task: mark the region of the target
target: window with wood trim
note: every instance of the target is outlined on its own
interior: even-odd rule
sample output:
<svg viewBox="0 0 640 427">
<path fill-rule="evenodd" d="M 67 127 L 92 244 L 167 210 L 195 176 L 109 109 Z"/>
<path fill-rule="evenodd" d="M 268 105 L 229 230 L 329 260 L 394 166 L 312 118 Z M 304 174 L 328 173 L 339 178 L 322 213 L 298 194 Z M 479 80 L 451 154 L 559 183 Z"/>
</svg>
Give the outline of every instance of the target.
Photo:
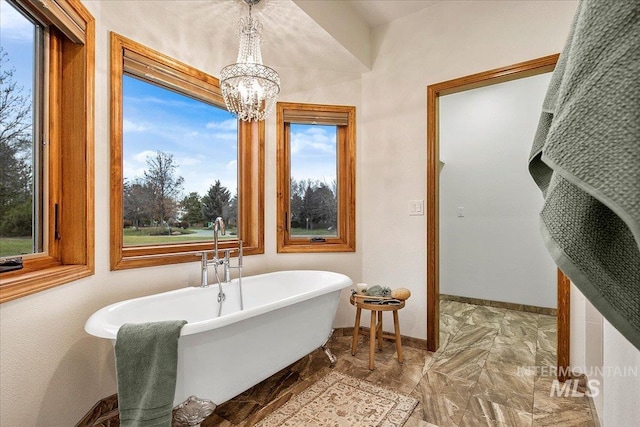
<svg viewBox="0 0 640 427">
<path fill-rule="evenodd" d="M 1 214 L 0 251 L 0 303 L 89 276 L 94 270 L 94 19 L 78 0 L 2 0 L 0 7 L 3 16 L 0 41 L 2 45 L 2 119 L 1 134 L 2 163 L 0 206 L 9 210 Z M 6 123 L 14 123 L 10 130 Z"/>
<path fill-rule="evenodd" d="M 304 252 L 355 252 L 355 107 L 279 102 L 277 106 L 277 179 L 278 206 L 277 215 L 277 250 L 281 253 Z"/>
<path fill-rule="evenodd" d="M 235 247 L 242 238 L 245 255 L 263 253 L 264 122 L 240 122 L 226 110 L 217 78 L 117 34 L 111 33 L 111 269 L 121 269 L 196 261 L 195 252 L 213 249 L 213 233 L 211 224 L 217 216 L 222 216 L 228 226 L 227 237 L 221 239 L 220 249 Z"/>
</svg>

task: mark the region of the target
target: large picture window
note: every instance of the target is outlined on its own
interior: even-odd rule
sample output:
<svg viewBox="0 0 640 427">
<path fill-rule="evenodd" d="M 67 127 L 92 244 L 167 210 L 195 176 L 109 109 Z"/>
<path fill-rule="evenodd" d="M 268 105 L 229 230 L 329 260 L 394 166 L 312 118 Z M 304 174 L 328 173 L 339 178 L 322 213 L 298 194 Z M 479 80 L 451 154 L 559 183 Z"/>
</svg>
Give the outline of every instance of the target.
<svg viewBox="0 0 640 427">
<path fill-rule="evenodd" d="M 242 238 L 246 254 L 263 252 L 262 222 L 263 124 L 239 121 L 226 110 L 217 79 L 116 34 L 112 34 L 112 218 L 112 268 L 116 269 L 181 262 L 195 261 L 194 252 L 213 249 L 213 221 L 220 215 L 227 225 L 227 235 L 221 236 L 222 248 L 237 245 L 237 240 Z"/>
<path fill-rule="evenodd" d="M 291 103 L 277 103 L 278 185 L 278 252 L 334 252 L 355 250 L 355 107 Z"/>
</svg>

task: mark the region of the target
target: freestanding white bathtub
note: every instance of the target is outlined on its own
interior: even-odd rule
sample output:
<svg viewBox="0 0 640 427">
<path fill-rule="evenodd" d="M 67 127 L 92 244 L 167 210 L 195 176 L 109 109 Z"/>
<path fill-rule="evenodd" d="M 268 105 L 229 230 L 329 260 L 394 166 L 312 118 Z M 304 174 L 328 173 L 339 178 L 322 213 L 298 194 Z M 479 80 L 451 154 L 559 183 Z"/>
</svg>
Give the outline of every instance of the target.
<svg viewBox="0 0 640 427">
<path fill-rule="evenodd" d="M 240 295 L 237 278 L 222 286 L 226 297 L 222 307 L 222 315 L 218 317 L 218 284 L 214 283 L 208 287 L 192 287 L 119 302 L 100 309 L 86 321 L 85 330 L 92 335 L 114 340 L 121 324 L 185 319 L 189 322 L 182 328 L 178 350 L 178 373 L 174 405 L 182 404 L 191 395 L 220 404 L 239 394 L 323 345 L 330 336 L 341 289 L 352 285 L 351 279 L 343 274 L 330 272 L 301 270 L 269 273 L 242 278 L 242 293 L 244 300 L 244 310 L 240 311 Z"/>
</svg>

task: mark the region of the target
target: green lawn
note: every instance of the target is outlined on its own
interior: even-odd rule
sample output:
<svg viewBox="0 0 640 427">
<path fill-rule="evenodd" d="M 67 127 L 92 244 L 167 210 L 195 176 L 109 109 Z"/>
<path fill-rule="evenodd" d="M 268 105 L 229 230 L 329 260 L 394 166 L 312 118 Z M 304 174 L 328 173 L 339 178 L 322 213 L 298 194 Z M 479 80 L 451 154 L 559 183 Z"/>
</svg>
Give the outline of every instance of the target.
<svg viewBox="0 0 640 427">
<path fill-rule="evenodd" d="M 123 232 L 124 246 L 163 244 L 167 244 L 184 242 L 207 241 L 213 241 L 213 231 L 209 236 L 206 230 L 198 230 L 174 228 L 171 229 L 172 233 L 179 233 L 181 234 L 163 235 L 152 235 L 158 232 L 158 229 L 154 227 L 143 227 L 136 230 L 133 228 L 125 228 Z M 219 237 L 219 240 L 227 240 L 236 238 L 235 234 L 228 233 Z"/>
<path fill-rule="evenodd" d="M 0 237 L 0 257 L 12 256 L 16 256 L 24 254 L 28 254 L 33 253 L 32 243 L 32 239 L 29 235 L 29 237 L 22 237 L 18 238 L 10 237 Z"/>
<path fill-rule="evenodd" d="M 124 245 L 126 246 L 137 245 L 174 243 L 180 242 L 191 241 L 199 241 L 203 240 L 201 236 L 180 235 L 178 236 L 151 236 L 147 235 L 135 236 L 128 236 L 124 235 Z"/>
<path fill-rule="evenodd" d="M 130 228 L 124 229 L 124 246 L 163 244 L 184 242 L 207 241 L 213 241 L 213 233 L 210 235 L 203 235 L 203 230 L 177 229 L 171 229 L 182 233 L 178 235 L 150 235 L 158 230 L 153 227 L 144 227 L 137 230 Z M 1 237 L 0 240 L 0 257 L 15 256 L 32 253 L 32 242 L 31 237 L 17 238 Z M 219 237 L 219 240 L 229 240 L 238 238 L 233 229 L 233 235 L 230 231 L 225 235 Z"/>
<path fill-rule="evenodd" d="M 158 230 L 153 227 L 144 227 L 137 230 L 130 228 L 124 229 L 124 246 L 163 244 L 172 243 L 202 241 L 214 240 L 212 236 L 203 236 L 202 230 L 180 229 L 172 229 L 172 231 L 178 231 L 182 234 L 176 235 L 150 235 Z M 2 237 L 0 240 L 0 257 L 11 256 L 15 256 L 23 254 L 32 253 L 32 241 L 30 237 L 20 238 L 10 238 Z M 336 236 L 335 231 L 326 229 L 308 230 L 300 228 L 292 228 L 292 236 Z M 225 240 L 236 239 L 237 236 L 229 232 L 224 236 L 220 236 L 220 240 Z"/>
<path fill-rule="evenodd" d="M 145 235 L 137 236 L 128 236 L 124 235 L 124 245 L 126 246 L 135 245 L 160 244 L 184 242 L 205 241 L 209 241 L 213 242 L 212 238 L 207 239 L 200 235 L 154 236 Z M 235 239 L 236 236 L 225 235 L 227 236 L 220 236 L 219 241 Z"/>
</svg>

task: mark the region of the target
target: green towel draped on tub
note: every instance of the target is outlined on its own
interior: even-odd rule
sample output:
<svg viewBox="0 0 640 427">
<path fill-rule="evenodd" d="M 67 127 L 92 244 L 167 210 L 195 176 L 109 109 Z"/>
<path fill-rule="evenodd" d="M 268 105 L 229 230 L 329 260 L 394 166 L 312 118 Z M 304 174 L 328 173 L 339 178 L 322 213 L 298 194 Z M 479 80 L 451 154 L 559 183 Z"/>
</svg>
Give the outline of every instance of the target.
<svg viewBox="0 0 640 427">
<path fill-rule="evenodd" d="M 187 322 L 183 320 L 134 324 L 123 324 L 118 331 L 115 348 L 118 389 L 118 401 L 120 416 L 120 425 L 124 427 L 170 427 L 171 423 L 177 371 L 178 343 L 181 329 Z"/>
<path fill-rule="evenodd" d="M 541 214 L 541 231 L 547 248 L 560 268 L 611 324 L 640 350 L 640 2 L 633 0 L 613 1 L 585 0 L 580 2 L 568 40 L 555 69 L 543 106 L 543 110 L 529 161 L 529 171 L 543 193 L 545 201 Z"/>
</svg>

